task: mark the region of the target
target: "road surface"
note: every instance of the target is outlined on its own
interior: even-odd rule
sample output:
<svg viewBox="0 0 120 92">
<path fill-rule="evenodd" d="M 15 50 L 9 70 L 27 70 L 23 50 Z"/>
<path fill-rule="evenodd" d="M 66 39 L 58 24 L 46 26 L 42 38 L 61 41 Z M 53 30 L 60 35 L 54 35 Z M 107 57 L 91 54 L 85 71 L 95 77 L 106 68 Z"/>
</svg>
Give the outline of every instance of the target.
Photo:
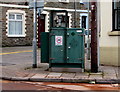
<svg viewBox="0 0 120 92">
<path fill-rule="evenodd" d="M 69 91 L 82 91 L 82 92 L 86 91 L 88 92 L 88 90 L 94 92 L 98 91 L 99 92 L 104 92 L 102 91 L 109 92 L 117 92 L 118 88 L 119 85 L 117 84 L 93 84 L 77 83 L 63 83 L 47 82 L 36 82 L 20 81 L 8 81 L 4 80 L 2 81 L 1 79 L 0 83 L 2 83 L 2 90 L 38 90 L 36 91 L 43 90 L 56 90 L 61 92 L 62 91 L 66 92 Z"/>
<path fill-rule="evenodd" d="M 26 46 L 28 47 L 6 47 L 2 48 L 2 53 L 0 53 L 0 56 L 2 56 L 2 62 L 0 62 L 0 65 L 5 66 L 17 65 L 27 63 L 33 62 L 32 55 L 32 47 L 30 46 Z"/>
</svg>

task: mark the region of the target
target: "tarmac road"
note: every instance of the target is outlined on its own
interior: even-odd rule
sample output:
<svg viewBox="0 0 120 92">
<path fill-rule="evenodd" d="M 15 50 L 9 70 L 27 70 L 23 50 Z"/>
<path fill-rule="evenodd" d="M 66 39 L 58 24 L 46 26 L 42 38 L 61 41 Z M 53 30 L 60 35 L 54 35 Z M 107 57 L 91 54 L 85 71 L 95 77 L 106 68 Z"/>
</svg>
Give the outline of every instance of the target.
<svg viewBox="0 0 120 92">
<path fill-rule="evenodd" d="M 15 65 L 27 63 L 31 63 L 33 61 L 32 54 L 32 47 L 31 46 L 28 46 L 24 47 L 6 47 L 2 48 L 2 53 L 0 53 L 0 54 L 2 57 L 2 63 L 1 61 L 0 65 L 5 66 Z"/>
<path fill-rule="evenodd" d="M 42 90 L 48 90 L 46 91 L 53 90 L 51 91 L 57 90 L 57 92 L 58 92 L 59 89 L 59 92 L 64 91 L 64 92 L 71 91 L 71 92 L 75 91 L 79 91 L 81 90 L 82 92 L 86 91 L 88 92 L 88 90 L 94 92 L 105 92 L 103 91 L 108 92 L 117 92 L 118 88 L 118 84 L 92 84 L 76 83 L 71 83 L 73 84 L 69 83 L 63 83 L 47 82 L 35 82 L 19 81 L 7 81 L 3 80 L 3 82 L 1 79 L 0 83 L 2 83 L 2 90 L 22 90 L 20 91 L 25 90 L 39 90 L 37 91 Z"/>
</svg>

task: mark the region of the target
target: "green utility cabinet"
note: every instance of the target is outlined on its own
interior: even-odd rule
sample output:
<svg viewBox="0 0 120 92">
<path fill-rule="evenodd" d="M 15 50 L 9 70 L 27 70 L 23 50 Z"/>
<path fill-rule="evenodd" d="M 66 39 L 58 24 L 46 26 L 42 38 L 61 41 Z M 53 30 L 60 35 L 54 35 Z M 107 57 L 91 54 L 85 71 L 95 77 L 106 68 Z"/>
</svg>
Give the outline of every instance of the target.
<svg viewBox="0 0 120 92">
<path fill-rule="evenodd" d="M 45 32 L 41 34 L 42 39 L 41 52 L 42 52 L 41 55 L 41 59 L 42 63 L 49 63 L 50 66 L 48 67 L 56 67 L 73 68 L 84 68 L 84 30 L 79 28 L 52 28 L 50 33 L 49 31 L 49 36 L 47 32 L 46 34 Z"/>
<path fill-rule="evenodd" d="M 41 33 L 41 63 L 49 63 L 49 67 L 52 68 L 56 67 L 59 68 L 80 68 L 84 69 L 84 29 L 80 28 L 68 28 L 69 25 L 66 23 L 70 23 L 68 21 L 68 12 L 66 11 L 51 11 L 50 28 L 49 32 L 45 32 Z"/>
</svg>

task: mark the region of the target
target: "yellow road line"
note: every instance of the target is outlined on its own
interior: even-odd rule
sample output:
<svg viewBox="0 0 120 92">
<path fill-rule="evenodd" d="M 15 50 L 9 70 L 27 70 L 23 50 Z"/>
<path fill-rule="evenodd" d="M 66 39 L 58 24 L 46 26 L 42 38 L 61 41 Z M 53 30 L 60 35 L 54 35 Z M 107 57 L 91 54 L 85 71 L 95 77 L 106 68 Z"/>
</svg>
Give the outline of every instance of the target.
<svg viewBox="0 0 120 92">
<path fill-rule="evenodd" d="M 27 51 L 22 51 L 10 52 L 4 53 L 0 53 L 0 55 L 12 54 L 20 53 L 27 52 L 32 52 L 32 50 L 25 50 Z"/>
</svg>

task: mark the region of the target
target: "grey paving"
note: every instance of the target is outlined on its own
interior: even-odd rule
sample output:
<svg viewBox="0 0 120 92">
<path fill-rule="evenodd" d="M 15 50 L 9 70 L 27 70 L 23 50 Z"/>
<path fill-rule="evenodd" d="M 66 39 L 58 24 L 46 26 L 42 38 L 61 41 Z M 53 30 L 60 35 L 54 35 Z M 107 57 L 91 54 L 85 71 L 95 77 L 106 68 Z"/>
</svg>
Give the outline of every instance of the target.
<svg viewBox="0 0 120 92">
<path fill-rule="evenodd" d="M 60 78 L 62 74 L 63 73 L 49 73 L 46 78 Z"/>
<path fill-rule="evenodd" d="M 24 81 L 42 81 L 46 82 L 44 81 L 48 82 L 46 81 L 51 82 L 90 82 L 92 79 L 92 81 L 96 81 L 98 83 L 112 83 L 110 82 L 114 83 L 117 83 L 118 81 L 118 80 L 117 76 L 111 73 L 108 74 L 110 75 L 105 74 L 104 76 L 104 72 L 100 73 L 92 73 L 94 74 L 88 73 L 67 73 L 59 72 L 59 73 L 47 71 L 43 69 L 45 67 L 40 67 L 35 69 L 34 68 L 26 69 L 26 67 L 27 67 L 31 64 L 26 64 L 28 65 L 24 65 L 24 67 L 20 65 L 15 67 L 17 67 L 17 70 L 16 68 L 12 66 L 13 67 L 3 67 L 2 74 L 0 77 L 4 79 Z M 40 66 L 42 66 L 42 65 L 41 63 Z M 43 65 L 44 66 L 44 63 Z"/>
<path fill-rule="evenodd" d="M 44 78 L 48 75 L 44 73 L 45 74 L 36 74 L 30 78 L 36 79 L 34 78 Z"/>
<path fill-rule="evenodd" d="M 90 74 L 89 79 L 103 79 L 102 76 L 103 75 L 91 75 Z"/>
<path fill-rule="evenodd" d="M 104 75 L 103 79 L 117 79 L 117 76 L 115 75 Z"/>
<path fill-rule="evenodd" d="M 89 75 L 89 73 L 76 73 L 75 77 L 73 78 L 82 79 L 88 79 Z"/>
<path fill-rule="evenodd" d="M 75 77 L 75 73 L 63 73 L 61 77 L 59 78 L 67 78 L 65 79 L 74 78 Z"/>
</svg>

